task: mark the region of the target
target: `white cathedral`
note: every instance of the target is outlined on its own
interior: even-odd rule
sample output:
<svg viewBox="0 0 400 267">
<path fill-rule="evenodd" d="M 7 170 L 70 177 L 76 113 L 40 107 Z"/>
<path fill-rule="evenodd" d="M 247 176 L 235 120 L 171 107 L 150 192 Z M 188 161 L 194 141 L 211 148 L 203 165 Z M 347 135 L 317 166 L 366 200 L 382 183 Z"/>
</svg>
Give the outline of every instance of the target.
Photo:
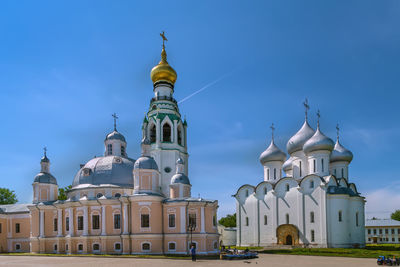
<svg viewBox="0 0 400 267">
<path fill-rule="evenodd" d="M 297 133 L 289 139 L 287 144 L 288 158 L 285 153 L 275 145 L 272 126 L 272 139 L 270 145 L 260 156 L 260 161 L 264 169 L 264 181 L 255 186 L 247 184 L 240 187 L 234 196 L 236 200 L 237 232 L 237 246 L 269 246 L 286 245 L 310 247 L 365 247 L 365 228 L 364 211 L 365 199 L 357 190 L 355 184 L 349 181 L 349 165 L 353 158 L 352 152 L 343 147 L 339 141 L 339 127 L 336 143 L 322 133 L 320 129 L 318 112 L 318 123 L 316 131 L 309 124 L 307 118 L 307 111 L 309 107 L 306 100 L 305 104 L 306 114 L 305 122 Z M 287 176 L 282 176 L 283 170 Z"/>
</svg>

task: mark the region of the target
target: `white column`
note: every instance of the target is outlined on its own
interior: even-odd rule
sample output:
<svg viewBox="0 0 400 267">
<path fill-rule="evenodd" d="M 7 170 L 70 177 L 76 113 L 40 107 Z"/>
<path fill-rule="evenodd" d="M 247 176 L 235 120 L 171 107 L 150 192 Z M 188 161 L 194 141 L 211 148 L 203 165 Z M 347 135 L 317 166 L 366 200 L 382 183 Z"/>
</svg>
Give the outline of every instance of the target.
<svg viewBox="0 0 400 267">
<path fill-rule="evenodd" d="M 102 209 L 102 224 L 101 235 L 106 235 L 106 208 L 103 204 Z"/>
<path fill-rule="evenodd" d="M 204 207 L 201 207 L 201 233 L 205 233 L 205 218 Z"/>
<path fill-rule="evenodd" d="M 44 237 L 44 210 L 40 210 L 40 237 Z"/>
<path fill-rule="evenodd" d="M 177 125 L 178 127 L 177 122 L 177 120 L 174 120 L 173 123 L 173 141 L 174 143 L 178 143 L 177 132 Z"/>
<path fill-rule="evenodd" d="M 160 146 L 161 138 L 161 129 L 160 120 L 158 119 L 156 119 L 156 146 L 158 147 Z"/>
<path fill-rule="evenodd" d="M 180 232 L 182 233 L 186 233 L 186 217 L 185 206 L 181 206 L 180 209 L 180 216 L 181 224 L 180 222 L 181 227 Z"/>
<path fill-rule="evenodd" d="M 73 230 L 73 209 L 71 208 L 69 208 L 69 235 L 72 236 L 73 236 L 74 231 Z M 68 249 L 71 250 L 71 248 Z"/>
<path fill-rule="evenodd" d="M 58 227 L 57 225 L 58 231 L 58 236 L 61 237 L 62 235 L 62 219 L 63 221 L 62 214 L 62 209 L 58 209 L 58 217 L 57 221 Z M 58 249 L 59 251 L 59 248 Z"/>
<path fill-rule="evenodd" d="M 84 216 L 83 221 L 84 219 L 83 224 L 84 224 L 83 227 L 84 227 L 83 230 L 83 235 L 86 236 L 88 235 L 88 208 L 86 205 L 83 210 L 84 210 Z"/>
<path fill-rule="evenodd" d="M 123 234 L 128 234 L 128 211 L 127 204 L 125 203 L 123 203 L 123 220 L 124 218 L 123 227 Z"/>
</svg>

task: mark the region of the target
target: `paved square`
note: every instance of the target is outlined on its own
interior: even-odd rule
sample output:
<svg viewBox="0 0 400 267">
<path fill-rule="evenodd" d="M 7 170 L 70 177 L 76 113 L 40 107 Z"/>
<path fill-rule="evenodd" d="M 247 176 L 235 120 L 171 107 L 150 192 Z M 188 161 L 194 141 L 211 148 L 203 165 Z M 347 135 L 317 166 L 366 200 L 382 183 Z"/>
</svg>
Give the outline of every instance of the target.
<svg viewBox="0 0 400 267">
<path fill-rule="evenodd" d="M 257 259 L 235 261 L 209 260 L 200 260 L 196 262 L 192 262 L 188 260 L 160 259 L 128 258 L 115 258 L 93 257 L 53 257 L 31 256 L 0 256 L 0 266 L 17 266 L 15 267 L 40 266 L 91 267 L 140 267 L 156 267 L 160 266 L 165 267 L 195 266 L 199 267 L 206 266 L 268 266 L 275 267 L 280 266 L 284 267 L 289 266 L 303 267 L 325 266 L 323 267 L 337 266 L 344 267 L 349 266 L 353 267 L 358 266 L 363 267 L 376 266 L 376 259 L 368 259 L 333 257 L 307 256 L 281 255 L 271 255 L 263 254 Z"/>
</svg>

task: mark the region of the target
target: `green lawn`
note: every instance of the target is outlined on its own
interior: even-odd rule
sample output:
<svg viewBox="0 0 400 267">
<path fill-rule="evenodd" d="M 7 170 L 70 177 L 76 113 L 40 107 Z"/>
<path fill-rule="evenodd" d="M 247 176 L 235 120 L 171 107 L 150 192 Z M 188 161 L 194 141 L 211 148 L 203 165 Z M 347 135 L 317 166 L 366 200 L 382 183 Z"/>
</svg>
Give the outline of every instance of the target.
<svg viewBox="0 0 400 267">
<path fill-rule="evenodd" d="M 259 250 L 260 253 L 273 254 L 303 255 L 324 256 L 350 257 L 361 258 L 376 258 L 381 255 L 388 256 L 393 256 L 400 257 L 400 245 L 394 245 L 386 244 L 384 245 L 368 245 L 364 248 L 304 248 L 282 249 L 276 249 L 278 250 L 271 249 L 263 250 Z"/>
</svg>

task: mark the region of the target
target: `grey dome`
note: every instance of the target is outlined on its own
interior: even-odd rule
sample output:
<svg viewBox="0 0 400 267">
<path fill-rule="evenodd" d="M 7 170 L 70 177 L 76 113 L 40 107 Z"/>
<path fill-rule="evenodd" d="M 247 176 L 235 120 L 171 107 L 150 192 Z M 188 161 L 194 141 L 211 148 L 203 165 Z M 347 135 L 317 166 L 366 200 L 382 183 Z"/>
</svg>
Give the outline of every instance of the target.
<svg viewBox="0 0 400 267">
<path fill-rule="evenodd" d="M 127 158 L 115 156 L 107 156 L 105 157 L 98 157 L 92 159 L 84 165 L 84 167 L 79 170 L 74 179 L 72 186 L 74 187 L 80 184 L 88 184 L 93 185 L 110 184 L 125 187 L 133 187 L 133 174 L 134 160 Z"/>
<path fill-rule="evenodd" d="M 179 173 L 172 176 L 171 180 L 171 184 L 178 184 L 178 183 L 190 185 L 190 183 L 189 179 L 186 175 L 182 173 Z"/>
<path fill-rule="evenodd" d="M 114 130 L 114 131 L 110 133 L 107 135 L 105 140 L 118 140 L 122 141 L 126 143 L 125 137 L 120 133 L 118 131 Z"/>
<path fill-rule="evenodd" d="M 330 138 L 326 136 L 321 132 L 319 128 L 317 128 L 317 130 L 313 136 L 304 144 L 303 149 L 305 153 L 307 153 L 319 150 L 325 150 L 332 151 L 334 147 L 334 143 Z"/>
<path fill-rule="evenodd" d="M 178 158 L 178 161 L 177 159 L 176 164 L 184 164 L 184 162 L 182 158 Z"/>
<path fill-rule="evenodd" d="M 313 136 L 315 132 L 315 130 L 310 127 L 307 120 L 306 120 L 299 131 L 294 135 L 290 138 L 287 144 L 287 150 L 289 154 L 291 154 L 297 151 L 299 151 L 303 149 L 303 145 L 307 142 L 307 140 Z"/>
<path fill-rule="evenodd" d="M 282 166 L 282 168 L 285 172 L 289 170 L 292 170 L 292 166 L 293 158 L 291 157 L 289 157 L 284 163 Z"/>
<path fill-rule="evenodd" d="M 151 157 L 147 156 L 143 156 L 139 158 L 138 158 L 135 163 L 134 165 L 134 169 L 149 169 L 158 170 L 158 167 L 156 161 Z"/>
<path fill-rule="evenodd" d="M 275 145 L 274 140 L 272 140 L 268 148 L 260 155 L 259 159 L 262 165 L 263 165 L 268 162 L 273 161 L 285 161 L 286 157 L 286 154 Z"/>
<path fill-rule="evenodd" d="M 331 154 L 330 161 L 331 162 L 344 161 L 351 162 L 353 158 L 353 156 L 352 152 L 344 147 L 340 144 L 339 140 L 337 140 L 333 150 Z"/>
<path fill-rule="evenodd" d="M 35 182 L 42 183 L 53 184 L 57 185 L 57 181 L 55 177 L 51 174 L 50 173 L 40 172 L 40 173 L 36 175 L 34 179 L 34 184 Z"/>
</svg>

